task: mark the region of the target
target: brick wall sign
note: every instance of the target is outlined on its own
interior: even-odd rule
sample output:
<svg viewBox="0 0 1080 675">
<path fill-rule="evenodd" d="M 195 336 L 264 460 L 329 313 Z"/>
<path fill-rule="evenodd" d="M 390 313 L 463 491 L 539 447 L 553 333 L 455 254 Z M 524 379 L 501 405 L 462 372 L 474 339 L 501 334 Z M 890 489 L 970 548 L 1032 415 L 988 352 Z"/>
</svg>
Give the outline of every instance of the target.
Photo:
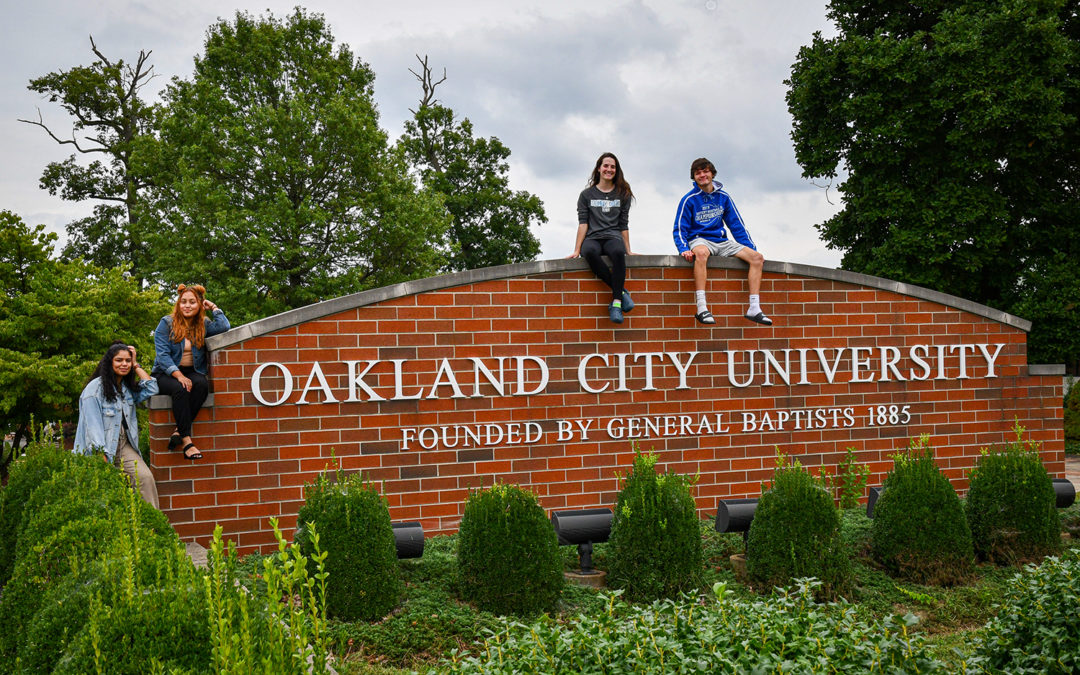
<svg viewBox="0 0 1080 675">
<path fill-rule="evenodd" d="M 303 486 L 335 458 L 346 471 L 361 471 L 381 484 L 394 521 L 419 520 L 428 534 L 455 531 L 468 491 L 499 481 L 527 486 L 549 510 L 613 505 L 619 473 L 631 466 L 634 449 L 657 452 L 662 468 L 699 477 L 695 493 L 702 515 L 715 510 L 718 498 L 758 496 L 781 451 L 812 467 L 834 470 L 848 447 L 872 468 L 872 484 L 879 484 L 891 464 L 888 456 L 913 436 L 929 434 L 940 464 L 961 491 L 981 448 L 1008 440 L 1017 422 L 1041 445 L 1051 475 L 1064 475 L 1062 408 L 1063 367 L 1027 364 L 1027 321 L 962 299 L 878 278 L 796 264 L 767 262 L 761 297 L 774 327 L 757 326 L 741 317 L 747 296 L 744 264 L 734 260 L 712 260 L 708 291 L 715 327 L 698 326 L 693 317 L 691 265 L 676 256 L 635 256 L 629 260 L 628 285 L 638 306 L 618 327 L 607 320 L 605 289 L 578 260 L 545 261 L 468 271 L 342 297 L 247 324 L 210 339 L 213 394 L 193 431 L 205 459 L 194 463 L 164 449 L 172 426 L 166 399 L 158 396 L 151 404 L 151 458 L 165 511 L 182 537 L 205 542 L 218 522 L 243 551 L 268 549 L 273 540 L 267 519 L 275 516 L 290 533 L 303 499 Z"/>
</svg>

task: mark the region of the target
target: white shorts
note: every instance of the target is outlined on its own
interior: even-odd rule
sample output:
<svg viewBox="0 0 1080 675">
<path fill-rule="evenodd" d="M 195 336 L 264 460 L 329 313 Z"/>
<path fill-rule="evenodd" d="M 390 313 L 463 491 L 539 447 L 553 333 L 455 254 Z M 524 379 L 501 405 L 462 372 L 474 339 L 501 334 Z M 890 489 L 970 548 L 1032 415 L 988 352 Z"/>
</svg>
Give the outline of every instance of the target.
<svg viewBox="0 0 1080 675">
<path fill-rule="evenodd" d="M 689 247 L 691 251 L 698 246 L 706 246 L 710 254 L 714 256 L 733 257 L 745 247 L 741 244 L 730 240 L 725 240 L 716 242 L 699 237 L 689 241 Z"/>
</svg>

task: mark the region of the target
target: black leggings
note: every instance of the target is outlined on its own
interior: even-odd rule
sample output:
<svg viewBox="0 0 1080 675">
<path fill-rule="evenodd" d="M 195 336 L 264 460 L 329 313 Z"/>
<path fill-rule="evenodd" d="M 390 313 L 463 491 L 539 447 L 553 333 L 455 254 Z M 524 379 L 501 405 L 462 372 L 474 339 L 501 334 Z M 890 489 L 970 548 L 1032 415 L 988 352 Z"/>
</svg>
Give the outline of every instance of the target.
<svg viewBox="0 0 1080 675">
<path fill-rule="evenodd" d="M 624 289 L 625 275 L 625 260 L 626 252 L 623 239 L 585 239 L 581 244 L 580 255 L 585 259 L 596 276 L 611 288 L 613 300 L 621 300 Z M 606 255 L 612 263 L 610 270 L 602 259 L 601 255 Z"/>
<path fill-rule="evenodd" d="M 159 373 L 156 377 L 160 393 L 172 397 L 172 407 L 177 429 L 181 437 L 186 437 L 191 435 L 192 422 L 200 410 L 207 397 L 208 391 L 208 382 L 206 377 L 196 371 L 193 367 L 181 366 L 178 370 L 192 381 L 191 391 L 187 391 L 174 376 Z"/>
</svg>

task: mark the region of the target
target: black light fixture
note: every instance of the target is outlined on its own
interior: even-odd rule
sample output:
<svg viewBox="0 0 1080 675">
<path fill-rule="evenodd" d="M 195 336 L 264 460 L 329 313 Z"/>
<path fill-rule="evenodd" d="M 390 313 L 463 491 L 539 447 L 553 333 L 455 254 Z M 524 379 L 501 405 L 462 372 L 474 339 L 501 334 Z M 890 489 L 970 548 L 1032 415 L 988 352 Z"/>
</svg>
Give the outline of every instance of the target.
<svg viewBox="0 0 1080 675">
<path fill-rule="evenodd" d="M 743 498 L 741 499 L 719 500 L 715 522 L 715 531 L 720 532 L 742 532 L 744 540 L 744 548 L 748 543 L 748 532 L 756 510 L 758 499 Z"/>
<path fill-rule="evenodd" d="M 421 522 L 392 523 L 397 555 L 398 559 L 421 558 L 424 550 L 424 534 Z"/>
<path fill-rule="evenodd" d="M 1075 502 L 1076 496 L 1075 486 L 1067 478 L 1055 478 L 1052 479 L 1056 500 L 1056 507 L 1060 509 L 1069 507 Z"/>
<path fill-rule="evenodd" d="M 877 501 L 884 491 L 884 486 L 878 487 L 870 487 L 866 509 L 866 514 L 868 518 L 873 519 L 874 517 L 874 509 Z"/>
<path fill-rule="evenodd" d="M 579 558 L 579 574 L 584 575 L 598 574 L 592 567 L 592 544 L 607 542 L 609 538 L 613 514 L 610 508 L 595 508 L 575 511 L 560 511 L 552 513 L 551 520 L 560 545 L 577 545 Z"/>
</svg>

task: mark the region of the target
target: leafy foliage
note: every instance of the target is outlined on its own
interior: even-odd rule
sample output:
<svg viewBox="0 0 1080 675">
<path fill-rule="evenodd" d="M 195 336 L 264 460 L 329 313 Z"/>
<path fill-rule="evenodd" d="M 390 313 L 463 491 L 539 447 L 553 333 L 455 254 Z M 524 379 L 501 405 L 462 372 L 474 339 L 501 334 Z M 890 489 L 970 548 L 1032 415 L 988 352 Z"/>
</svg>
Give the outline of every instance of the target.
<svg viewBox="0 0 1080 675">
<path fill-rule="evenodd" d="M 657 455 L 636 452 L 632 469 L 625 478 L 617 498 L 610 538 L 609 584 L 614 588 L 623 590 L 627 599 L 634 601 L 673 597 L 680 592 L 690 592 L 701 583 L 702 549 L 696 506 L 691 491 L 692 480 L 670 472 L 656 474 Z"/>
<path fill-rule="evenodd" d="M 512 191 L 509 187 L 507 160 L 512 153 L 497 137 L 483 138 L 474 137 L 473 125 L 468 118 L 458 119 L 453 110 L 439 103 L 434 97 L 435 88 L 445 79 L 433 81 L 426 57 L 421 60 L 422 73 L 413 73 L 423 86 L 424 96 L 411 120 L 406 121 L 405 133 L 398 142 L 411 165 L 417 168 L 425 188 L 441 194 L 452 220 L 447 235 L 447 248 L 451 251 L 444 269 L 455 271 L 533 260 L 540 251 L 539 241 L 529 229 L 548 221 L 540 198 L 525 191 Z"/>
<path fill-rule="evenodd" d="M 1012 563 L 1018 560 L 1030 560 L 1060 551 L 1061 526 L 1052 481 L 1042 464 L 1038 444 L 1022 441 L 1023 428 L 1016 427 L 1016 439 L 997 451 L 984 450 L 970 476 L 970 485 L 965 506 L 973 537 L 976 553 L 983 559 L 999 563 Z"/>
<path fill-rule="evenodd" d="M 239 323 L 332 297 L 433 274 L 443 262 L 437 248 L 448 221 L 438 196 L 416 192 L 401 155 L 389 149 L 373 99 L 374 73 L 344 45 L 336 45 L 323 17 L 298 8 L 284 20 L 237 13 L 232 21 L 221 21 L 208 28 L 204 53 L 195 60 L 195 74 L 188 80 L 175 79 L 166 91 L 159 143 L 143 155 L 147 171 L 156 178 L 151 203 L 157 234 L 153 243 L 163 279 L 171 283 L 189 280 L 194 260 L 203 278 L 215 280 L 215 296 Z"/>
<path fill-rule="evenodd" d="M 329 672 L 326 609 L 328 588 L 325 564 L 327 553 L 321 550 L 317 528 L 309 522 L 306 536 L 311 547 L 308 558 L 295 546 L 287 546 L 275 519 L 270 519 L 279 546 L 277 553 L 262 559 L 261 577 L 265 590 L 261 597 L 248 593 L 238 583 L 236 549 L 222 542 L 222 526 L 216 526 L 209 555 L 210 573 L 204 578 L 205 600 L 210 610 L 211 672 L 238 675 L 291 673 L 316 675 Z M 309 573 L 308 562 L 315 566 Z"/>
<path fill-rule="evenodd" d="M 102 269 L 79 261 L 63 262 L 52 258 L 55 235 L 45 232 L 44 226 L 29 227 L 12 213 L 0 210 L 0 432 L 16 431 L 16 443 L 27 437 L 31 418 L 40 423 L 69 419 L 75 411 L 79 392 L 107 346 L 117 338 L 135 346 L 145 364 L 154 359 L 147 329 L 167 308 L 159 291 L 143 289 L 120 268 Z M 0 457 L 0 474 L 12 458 Z"/>
<path fill-rule="evenodd" d="M 787 84 L 796 156 L 807 178 L 846 176 L 839 187 L 844 210 L 817 227 L 828 246 L 844 251 L 843 268 L 921 285 L 994 306 L 1034 320 L 1028 347 L 1033 362 L 1075 361 L 1080 355 L 1080 272 L 1080 225 L 1075 217 L 1080 201 L 1076 178 L 1080 173 L 1080 16 L 1066 0 L 965 0 L 947 3 L 870 3 L 863 0 L 830 0 L 827 13 L 839 30 L 833 38 L 816 33 L 810 45 L 802 47 Z"/>
<path fill-rule="evenodd" d="M 1080 384 L 1074 381 L 1064 397 L 1064 404 L 1063 422 L 1065 435 L 1066 452 L 1073 454 L 1080 454 Z"/>
<path fill-rule="evenodd" d="M 848 448 L 844 458 L 838 463 L 835 476 L 829 475 L 826 471 L 822 470 L 822 476 L 838 501 L 841 509 L 848 509 L 857 507 L 864 494 L 870 472 L 869 465 L 858 463 L 854 448 Z"/>
<path fill-rule="evenodd" d="M 64 161 L 49 163 L 41 176 L 41 186 L 52 195 L 76 202 L 91 200 L 96 202 L 92 216 L 75 221 L 67 226 L 68 242 L 64 252 L 69 259 L 82 258 L 97 266 L 107 268 L 129 266 L 140 282 L 146 280 L 152 263 L 151 253 L 146 249 L 144 227 L 139 218 L 143 192 L 149 185 L 148 178 L 137 171 L 135 155 L 144 139 L 151 138 L 158 109 L 142 99 L 140 93 L 154 75 L 147 51 L 141 51 L 133 64 L 107 58 L 91 38 L 91 50 L 97 58 L 90 65 L 52 72 L 30 81 L 29 89 L 58 104 L 73 119 L 70 139 L 58 137 L 42 120 L 20 120 L 43 128 L 58 144 L 71 146 L 77 153 L 97 158 L 86 165 L 78 163 L 74 154 Z"/>
<path fill-rule="evenodd" d="M 960 583 L 971 573 L 973 557 L 972 535 L 960 500 L 947 477 L 938 468 L 927 436 L 912 440 L 907 451 L 893 455 L 894 465 L 884 482 L 884 491 L 875 506 L 872 524 L 872 549 L 874 558 L 893 575 L 921 583 L 948 585 Z"/>
<path fill-rule="evenodd" d="M 295 539 L 301 553 L 312 558 L 316 554 L 313 533 L 316 529 L 320 533 L 322 550 L 325 551 L 328 595 L 327 606 L 331 616 L 343 620 L 373 620 L 381 618 L 399 603 L 403 588 L 398 572 L 394 536 L 386 502 L 375 486 L 358 474 L 345 475 L 339 468 L 332 483 L 327 473 L 321 473 L 312 484 L 305 484 L 305 504 L 299 509 Z"/>
<path fill-rule="evenodd" d="M 562 564 L 556 535 L 544 511 L 532 493 L 518 486 L 497 484 L 491 488 L 470 494 L 466 501 L 460 525 L 458 543 L 458 560 L 463 596 L 484 610 L 499 614 L 529 615 L 552 609 L 563 587 Z"/>
<path fill-rule="evenodd" d="M 1080 671 L 1080 624 L 1077 620 L 1076 609 L 1080 604 L 1080 549 L 1074 548 L 1060 557 L 1049 557 L 1039 565 L 1028 565 L 1024 573 L 1015 575 L 1009 584 L 1003 600 L 996 608 L 995 616 L 986 626 L 975 651 L 986 659 L 984 665 L 990 672 L 1065 674 Z"/>
<path fill-rule="evenodd" d="M 926 655 L 921 639 L 908 633 L 918 619 L 911 615 L 869 623 L 858 620 L 854 609 L 846 604 L 817 605 L 813 599 L 819 582 L 802 579 L 795 589 L 783 589 L 770 598 L 749 603 L 730 601 L 723 583 L 714 585 L 714 601 L 703 605 L 694 598 L 665 599 L 646 606 L 626 605 L 616 595 L 606 595 L 607 605 L 597 616 L 577 615 L 564 623 L 545 616 L 528 626 L 511 621 L 485 641 L 479 656 L 455 656 L 430 672 L 479 673 L 543 672 L 552 674 L 673 672 L 744 673 L 795 672 L 874 673 L 916 672 L 925 673 L 944 672 L 943 664 Z"/>
<path fill-rule="evenodd" d="M 34 515 L 25 510 L 26 502 L 33 491 L 73 459 L 73 454 L 52 443 L 44 445 L 33 443 L 27 447 L 26 454 L 12 464 L 9 480 L 0 493 L 0 585 L 6 583 L 10 578 L 14 566 L 18 532 L 21 528 L 22 518 Z"/>
<path fill-rule="evenodd" d="M 798 461 L 790 463 L 781 455 L 768 490 L 764 486 L 748 533 L 747 550 L 747 574 L 759 591 L 787 585 L 801 577 L 815 577 L 823 582 L 818 591 L 828 598 L 835 598 L 847 590 L 850 583 L 850 563 L 841 541 L 839 515 L 831 496 L 819 480 L 806 471 Z"/>
</svg>

